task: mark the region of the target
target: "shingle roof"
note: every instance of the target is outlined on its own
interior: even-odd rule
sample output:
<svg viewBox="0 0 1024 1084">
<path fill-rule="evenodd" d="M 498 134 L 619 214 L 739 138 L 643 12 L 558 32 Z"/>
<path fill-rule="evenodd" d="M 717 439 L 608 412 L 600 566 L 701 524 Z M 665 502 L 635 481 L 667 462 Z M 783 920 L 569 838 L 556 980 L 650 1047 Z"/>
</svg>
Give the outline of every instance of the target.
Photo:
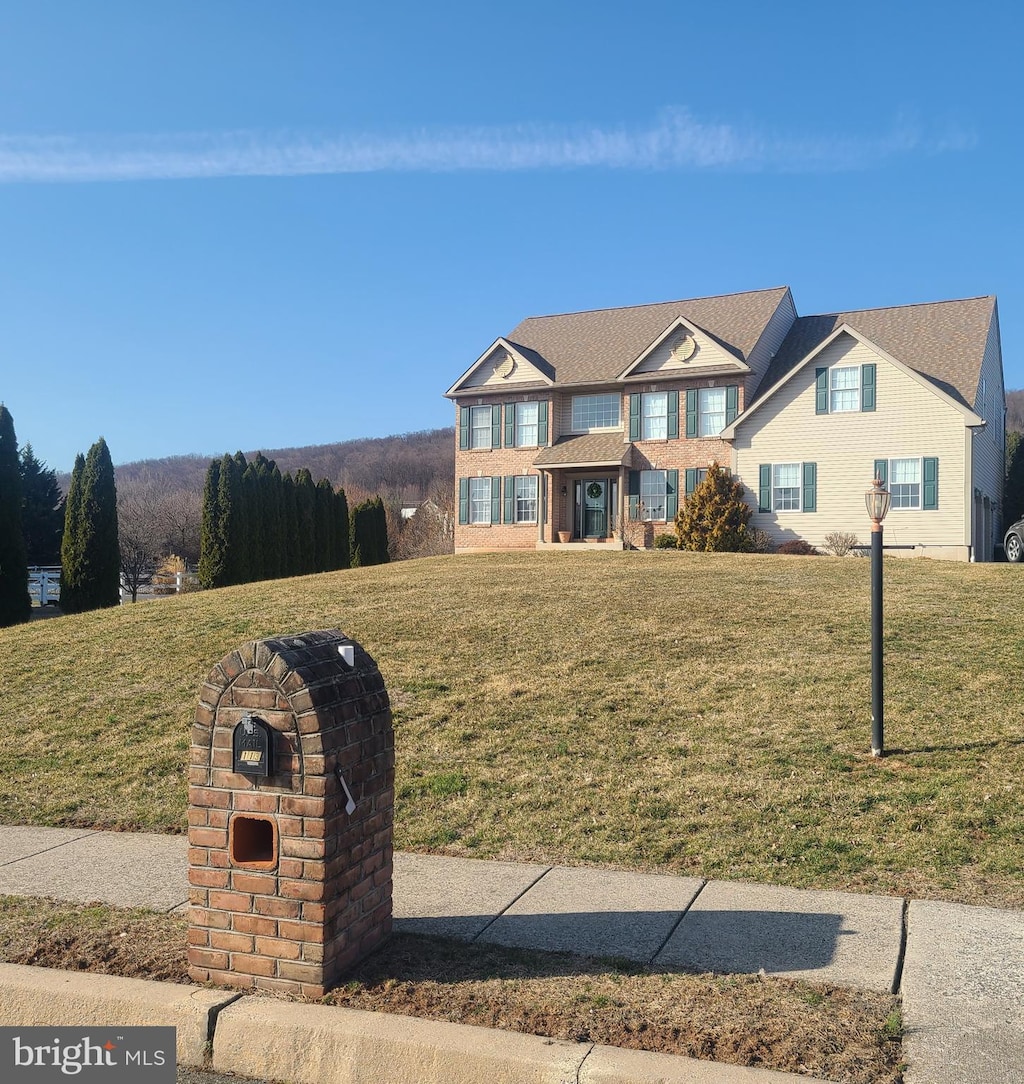
<svg viewBox="0 0 1024 1084">
<path fill-rule="evenodd" d="M 599 466 L 630 464 L 632 445 L 625 442 L 622 432 L 571 435 L 560 438 L 551 447 L 541 450 L 532 462 L 537 467 L 586 465 Z"/>
<path fill-rule="evenodd" d="M 788 291 L 788 286 L 765 290 L 639 306 L 526 318 L 505 338 L 526 356 L 544 364 L 559 384 L 601 383 L 614 380 L 676 319 L 681 316 L 719 341 L 745 361 Z"/>
<path fill-rule="evenodd" d="M 968 408 L 973 406 L 995 302 L 993 295 L 977 298 L 801 317 L 796 320 L 776 354 L 757 391 L 758 398 L 772 388 L 843 323 L 847 324 L 898 360 L 916 371 Z"/>
</svg>

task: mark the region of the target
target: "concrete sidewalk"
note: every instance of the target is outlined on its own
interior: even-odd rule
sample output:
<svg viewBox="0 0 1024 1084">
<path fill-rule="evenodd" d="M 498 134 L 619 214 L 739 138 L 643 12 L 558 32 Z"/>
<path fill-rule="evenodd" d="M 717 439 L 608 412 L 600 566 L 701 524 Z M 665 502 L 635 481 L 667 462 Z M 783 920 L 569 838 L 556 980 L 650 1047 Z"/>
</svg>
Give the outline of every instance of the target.
<svg viewBox="0 0 1024 1084">
<path fill-rule="evenodd" d="M 519 947 L 639 960 L 658 969 L 766 974 L 903 995 L 907 1084 L 1024 1084 L 1024 913 L 884 897 L 592 869 L 576 869 L 397 853 L 394 874 L 395 929 Z M 0 894 L 33 895 L 181 912 L 187 908 L 187 840 L 178 837 L 3 826 L 0 830 Z"/>
</svg>

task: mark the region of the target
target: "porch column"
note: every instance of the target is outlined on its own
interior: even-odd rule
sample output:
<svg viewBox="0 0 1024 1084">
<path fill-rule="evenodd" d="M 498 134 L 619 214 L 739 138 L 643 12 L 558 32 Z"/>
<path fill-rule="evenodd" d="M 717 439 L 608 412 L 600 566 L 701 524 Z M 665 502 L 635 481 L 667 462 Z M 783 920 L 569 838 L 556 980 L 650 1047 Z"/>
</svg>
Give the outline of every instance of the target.
<svg viewBox="0 0 1024 1084">
<path fill-rule="evenodd" d="M 624 464 L 620 464 L 619 471 L 617 533 L 620 538 L 626 538 L 626 517 L 628 513 L 628 473 Z"/>
<path fill-rule="evenodd" d="M 544 540 L 544 522 L 547 509 L 547 476 L 545 472 L 542 468 L 538 468 L 539 472 L 538 493 L 538 542 L 542 543 Z"/>
</svg>

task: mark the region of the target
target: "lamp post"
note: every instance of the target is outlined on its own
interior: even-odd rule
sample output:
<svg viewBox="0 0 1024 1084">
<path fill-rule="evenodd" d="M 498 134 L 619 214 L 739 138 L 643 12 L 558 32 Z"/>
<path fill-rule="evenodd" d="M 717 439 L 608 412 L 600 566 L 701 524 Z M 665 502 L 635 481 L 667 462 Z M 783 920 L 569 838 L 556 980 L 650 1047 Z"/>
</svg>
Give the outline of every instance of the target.
<svg viewBox="0 0 1024 1084">
<path fill-rule="evenodd" d="M 865 504 L 871 523 L 871 579 L 872 587 L 871 620 L 872 706 L 872 726 L 871 749 L 873 757 L 881 757 L 884 753 L 882 629 L 882 544 L 883 532 L 882 523 L 890 507 L 891 495 L 879 478 L 875 478 L 871 488 L 865 492 Z"/>
</svg>

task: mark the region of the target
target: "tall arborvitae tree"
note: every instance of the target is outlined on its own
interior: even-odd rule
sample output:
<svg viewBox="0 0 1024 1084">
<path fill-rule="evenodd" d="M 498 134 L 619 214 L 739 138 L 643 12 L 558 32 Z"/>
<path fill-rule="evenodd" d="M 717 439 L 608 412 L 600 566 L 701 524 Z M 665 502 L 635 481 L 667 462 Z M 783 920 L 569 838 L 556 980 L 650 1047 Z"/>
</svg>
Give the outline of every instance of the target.
<svg viewBox="0 0 1024 1084">
<path fill-rule="evenodd" d="M 242 500 L 242 477 L 237 459 L 225 453 L 222 458 L 218 486 L 218 510 L 224 538 L 224 585 L 245 583 L 247 575 Z"/>
<path fill-rule="evenodd" d="M 334 549 L 333 515 L 334 511 L 334 490 L 327 478 L 322 478 L 317 484 L 315 491 L 315 512 L 316 528 L 315 565 L 318 572 L 329 571 L 336 567 Z"/>
<path fill-rule="evenodd" d="M 336 557 L 334 567 L 338 569 L 346 569 L 350 567 L 350 540 L 349 511 L 347 499 L 344 489 L 340 487 L 335 496 L 334 533 L 335 540 L 334 544 Z"/>
<path fill-rule="evenodd" d="M 81 479 L 81 546 L 83 574 L 80 585 L 79 609 L 86 610 L 115 606 L 120 603 L 120 561 L 116 488 L 112 461 L 106 441 L 102 437 L 88 450 Z"/>
<path fill-rule="evenodd" d="M 267 578 L 265 544 L 264 515 L 261 487 L 261 478 L 254 462 L 248 464 L 243 474 L 242 483 L 242 495 L 244 510 L 245 534 L 245 545 L 247 561 L 246 582 L 253 582 Z"/>
<path fill-rule="evenodd" d="M 221 460 L 212 460 L 208 466 L 204 488 L 202 512 L 199 567 L 198 572 L 200 584 L 205 588 L 216 588 L 225 584 L 226 541 L 220 514 L 219 488 L 220 484 Z"/>
<path fill-rule="evenodd" d="M 379 495 L 376 499 L 374 508 L 375 518 L 375 531 L 377 551 L 377 563 L 389 563 L 389 546 L 386 510 L 382 499 Z"/>
<path fill-rule="evenodd" d="M 31 616 L 31 599 L 29 594 L 26 550 L 23 529 L 21 472 L 13 419 L 6 407 L 0 404 L 0 626 L 8 626 L 28 621 Z"/>
<path fill-rule="evenodd" d="M 300 563 L 301 557 L 298 533 L 298 518 L 297 495 L 295 483 L 290 472 L 286 472 L 282 480 L 282 506 L 283 576 L 288 577 L 300 574 Z"/>
<path fill-rule="evenodd" d="M 83 575 L 82 481 L 85 465 L 85 456 L 79 452 L 75 459 L 65 503 L 65 520 L 61 550 L 61 573 L 60 608 L 65 613 L 77 613 L 83 608 L 80 603 L 81 587 Z"/>
<path fill-rule="evenodd" d="M 26 444 L 21 452 L 20 463 L 23 498 L 23 527 L 29 567 L 59 565 L 64 519 L 64 499 L 57 481 L 56 471 L 49 469 L 35 456 L 31 444 Z"/>
<path fill-rule="evenodd" d="M 283 513 L 283 483 L 280 471 L 273 461 L 269 461 L 267 474 L 264 480 L 267 495 L 266 502 L 267 521 L 266 525 L 267 569 L 269 578 L 278 578 L 285 575 L 285 547 Z"/>
<path fill-rule="evenodd" d="M 315 515 L 316 493 L 311 474 L 307 468 L 301 468 L 297 473 L 295 482 L 297 517 L 296 531 L 299 557 L 297 574 L 305 574 L 315 572 L 316 542 L 316 524 Z"/>
</svg>

